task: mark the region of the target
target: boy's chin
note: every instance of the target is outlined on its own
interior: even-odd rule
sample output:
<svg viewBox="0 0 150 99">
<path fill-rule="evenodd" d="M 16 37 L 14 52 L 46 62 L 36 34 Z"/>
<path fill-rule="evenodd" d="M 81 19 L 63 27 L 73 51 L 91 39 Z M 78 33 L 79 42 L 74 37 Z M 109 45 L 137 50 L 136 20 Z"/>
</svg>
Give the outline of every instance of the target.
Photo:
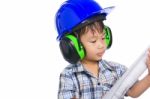
<svg viewBox="0 0 150 99">
<path fill-rule="evenodd" d="M 93 61 L 97 61 L 97 62 L 102 60 L 102 58 L 96 58 L 98 59 L 94 59 Z"/>
<path fill-rule="evenodd" d="M 95 60 L 99 61 L 103 58 L 101 57 L 99 57 Z"/>
</svg>

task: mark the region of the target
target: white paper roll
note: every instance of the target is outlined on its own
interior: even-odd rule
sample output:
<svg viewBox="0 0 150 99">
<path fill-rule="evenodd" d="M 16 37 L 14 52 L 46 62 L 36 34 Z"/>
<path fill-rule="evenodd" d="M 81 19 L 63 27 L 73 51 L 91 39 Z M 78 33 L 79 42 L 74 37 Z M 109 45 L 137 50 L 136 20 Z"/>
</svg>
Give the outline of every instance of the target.
<svg viewBox="0 0 150 99">
<path fill-rule="evenodd" d="M 146 61 L 147 54 L 147 50 L 146 50 L 130 67 L 123 75 L 115 84 L 110 90 L 110 91 L 106 93 L 106 95 L 102 98 L 105 99 L 122 99 L 131 86 L 137 81 L 139 77 L 143 74 L 147 67 L 145 63 Z"/>
</svg>

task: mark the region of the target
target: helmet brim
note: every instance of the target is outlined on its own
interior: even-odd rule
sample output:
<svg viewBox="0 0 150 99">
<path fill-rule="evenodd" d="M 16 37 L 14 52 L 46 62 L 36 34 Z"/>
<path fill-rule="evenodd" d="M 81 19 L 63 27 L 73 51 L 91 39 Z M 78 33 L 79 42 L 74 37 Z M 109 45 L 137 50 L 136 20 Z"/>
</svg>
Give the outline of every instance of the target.
<svg viewBox="0 0 150 99">
<path fill-rule="evenodd" d="M 102 12 L 99 13 L 104 13 L 108 15 L 109 13 L 110 15 L 111 11 L 116 7 L 114 6 L 109 6 L 111 7 L 107 7 L 100 11 Z"/>
</svg>

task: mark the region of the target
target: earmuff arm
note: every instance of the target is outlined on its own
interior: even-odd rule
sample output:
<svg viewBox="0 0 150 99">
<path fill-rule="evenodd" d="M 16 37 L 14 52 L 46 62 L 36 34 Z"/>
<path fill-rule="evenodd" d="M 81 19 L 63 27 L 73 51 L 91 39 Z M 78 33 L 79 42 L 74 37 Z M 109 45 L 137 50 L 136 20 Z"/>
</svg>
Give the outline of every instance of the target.
<svg viewBox="0 0 150 99">
<path fill-rule="evenodd" d="M 74 35 L 76 36 L 78 43 L 79 46 L 79 50 L 83 49 L 81 47 L 83 46 L 81 45 L 82 43 L 81 42 L 79 32 L 78 34 L 75 30 Z"/>
</svg>

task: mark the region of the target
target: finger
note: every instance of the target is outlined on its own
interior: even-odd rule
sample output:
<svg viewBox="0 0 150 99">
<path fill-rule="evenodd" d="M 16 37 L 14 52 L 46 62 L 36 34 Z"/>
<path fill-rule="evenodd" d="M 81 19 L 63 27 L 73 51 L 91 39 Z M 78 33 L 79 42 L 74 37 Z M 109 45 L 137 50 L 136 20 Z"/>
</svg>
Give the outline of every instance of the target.
<svg viewBox="0 0 150 99">
<path fill-rule="evenodd" d="M 148 52 L 150 52 L 150 48 L 148 48 Z"/>
<path fill-rule="evenodd" d="M 146 59 L 146 63 L 149 68 L 150 66 L 150 57 L 147 57 Z"/>
<path fill-rule="evenodd" d="M 147 60 L 149 60 L 150 62 L 150 52 L 148 52 L 147 55 Z"/>
<path fill-rule="evenodd" d="M 147 57 L 150 57 L 150 48 L 148 49 L 146 55 L 147 53 Z"/>
</svg>

